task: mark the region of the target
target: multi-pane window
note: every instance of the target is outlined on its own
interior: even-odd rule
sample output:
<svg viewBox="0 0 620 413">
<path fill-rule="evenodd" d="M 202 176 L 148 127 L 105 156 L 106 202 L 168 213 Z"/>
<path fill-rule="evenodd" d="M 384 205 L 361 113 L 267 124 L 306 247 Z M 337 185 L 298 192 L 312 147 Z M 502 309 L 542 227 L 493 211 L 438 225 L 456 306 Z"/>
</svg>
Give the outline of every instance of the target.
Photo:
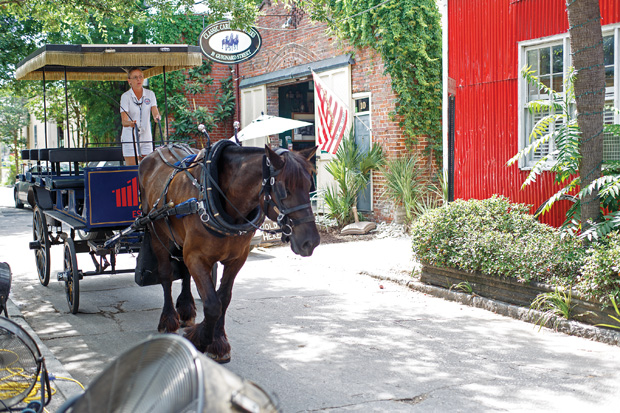
<svg viewBox="0 0 620 413">
<path fill-rule="evenodd" d="M 618 99 L 617 87 L 615 79 L 616 75 L 616 69 L 618 57 L 615 52 L 617 42 L 614 34 L 604 36 L 603 41 L 605 72 L 605 94 L 606 98 L 605 105 L 619 108 Z M 610 133 L 606 133 L 604 137 L 603 148 L 603 159 L 616 161 L 620 160 L 620 137 L 614 135 Z M 604 124 L 610 124 L 618 123 L 614 111 L 606 108 L 604 115 Z"/>
<path fill-rule="evenodd" d="M 560 43 L 553 45 L 546 45 L 542 47 L 530 48 L 526 53 L 526 58 L 527 64 L 535 76 L 547 87 L 559 93 L 563 93 L 564 59 L 564 45 Z M 550 113 L 548 111 L 544 111 L 532 113 L 527 109 L 525 109 L 526 129 L 528 132 L 526 144 L 529 144 L 529 134 L 537 123 Z M 534 85 L 527 84 L 527 103 L 538 100 L 544 100 L 549 98 L 547 91 Z M 528 161 L 534 163 L 553 150 L 553 141 L 540 145 L 536 151 L 530 154 Z M 553 124 L 544 132 L 549 132 L 554 128 Z"/>
<path fill-rule="evenodd" d="M 522 66 L 529 66 L 534 73 L 544 85 L 558 93 L 564 93 L 564 84 L 571 64 L 568 34 L 561 36 L 556 36 L 550 41 L 531 41 L 522 46 Z M 619 43 L 620 37 L 620 28 L 617 24 L 615 27 L 603 27 L 603 40 L 605 71 L 605 93 L 607 106 L 620 107 L 620 96 L 617 68 L 620 63 Z M 545 90 L 530 85 L 522 78 L 522 102 L 521 133 L 520 148 L 526 147 L 530 142 L 530 135 L 536 123 L 548 114 L 543 112 L 537 113 L 531 113 L 526 107 L 529 102 L 548 99 L 548 95 Z M 603 158 L 607 160 L 620 160 L 620 137 L 605 133 L 604 141 Z M 530 154 L 527 160 L 520 165 L 525 168 L 531 167 L 544 156 L 554 151 L 554 144 L 552 140 L 538 148 L 535 152 Z M 605 110 L 604 119 L 605 124 L 620 123 L 620 116 L 612 110 Z M 545 132 L 549 132 L 559 125 L 550 125 Z"/>
</svg>

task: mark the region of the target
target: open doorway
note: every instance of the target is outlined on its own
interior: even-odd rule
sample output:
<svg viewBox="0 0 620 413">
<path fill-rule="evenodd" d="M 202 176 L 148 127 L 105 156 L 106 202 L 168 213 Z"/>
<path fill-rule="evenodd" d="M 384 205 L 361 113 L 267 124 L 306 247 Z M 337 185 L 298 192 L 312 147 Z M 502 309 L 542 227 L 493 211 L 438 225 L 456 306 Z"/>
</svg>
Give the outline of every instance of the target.
<svg viewBox="0 0 620 413">
<path fill-rule="evenodd" d="M 308 81 L 279 87 L 279 116 L 292 119 L 301 120 L 312 123 L 312 125 L 290 131 L 280 134 L 280 146 L 286 148 L 295 150 L 299 150 L 315 146 L 315 129 L 314 125 L 315 121 L 314 112 L 314 86 L 312 81 Z"/>
</svg>

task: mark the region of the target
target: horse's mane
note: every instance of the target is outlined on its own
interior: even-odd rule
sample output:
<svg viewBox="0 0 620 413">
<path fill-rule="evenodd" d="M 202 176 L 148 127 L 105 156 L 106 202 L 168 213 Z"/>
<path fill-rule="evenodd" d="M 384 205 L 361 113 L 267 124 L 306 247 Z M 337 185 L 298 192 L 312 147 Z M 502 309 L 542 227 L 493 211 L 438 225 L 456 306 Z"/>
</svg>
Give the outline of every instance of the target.
<svg viewBox="0 0 620 413">
<path fill-rule="evenodd" d="M 287 151 L 282 154 L 285 161 L 285 165 L 281 173 L 286 186 L 291 189 L 301 187 L 306 179 L 315 171 L 314 167 L 304 156 L 292 151 Z M 231 155 L 229 159 L 239 162 L 241 158 L 234 155 L 236 154 L 252 154 L 265 153 L 264 148 L 250 147 L 237 147 L 230 145 L 226 151 Z"/>
<path fill-rule="evenodd" d="M 288 151 L 283 154 L 285 161 L 284 167 L 281 173 L 288 188 L 297 188 L 302 186 L 304 182 L 314 170 L 313 165 L 303 156 L 295 152 Z"/>
</svg>

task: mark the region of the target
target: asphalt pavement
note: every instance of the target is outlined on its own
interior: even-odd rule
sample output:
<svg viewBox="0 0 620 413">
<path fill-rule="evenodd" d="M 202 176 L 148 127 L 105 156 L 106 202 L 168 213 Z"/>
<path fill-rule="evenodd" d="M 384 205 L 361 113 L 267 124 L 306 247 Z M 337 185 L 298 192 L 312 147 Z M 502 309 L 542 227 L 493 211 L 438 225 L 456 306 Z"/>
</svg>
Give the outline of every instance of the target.
<svg viewBox="0 0 620 413">
<path fill-rule="evenodd" d="M 620 347 L 560 333 L 483 309 L 439 298 L 406 285 L 414 268 L 409 239 L 403 237 L 320 245 L 309 259 L 295 256 L 287 246 L 254 250 L 237 278 L 227 319 L 227 331 L 233 350 L 228 369 L 276 394 L 284 412 L 354 411 L 365 412 L 545 412 L 617 411 L 620 401 L 617 385 L 620 381 Z M 8 261 L 13 271 L 11 318 L 20 321 L 38 340 L 52 373 L 72 378 L 86 384 L 123 352 L 156 332 L 163 299 L 160 286 L 137 287 L 131 274 L 89 277 L 81 282 L 80 311 L 76 316 L 69 313 L 62 285 L 53 278 L 48 287 L 40 286 L 28 242 L 32 237 L 31 210 L 13 209 L 10 190 L 0 187 L 0 261 Z M 72 381 L 54 381 L 58 390 L 52 401 L 58 405 L 80 389 Z M 52 247 L 52 270 L 61 270 L 61 247 Z M 78 267 L 88 269 L 89 256 L 78 255 Z M 126 256 L 126 264 L 131 266 L 136 257 Z M 488 308 L 501 308 L 501 302 Z"/>
</svg>

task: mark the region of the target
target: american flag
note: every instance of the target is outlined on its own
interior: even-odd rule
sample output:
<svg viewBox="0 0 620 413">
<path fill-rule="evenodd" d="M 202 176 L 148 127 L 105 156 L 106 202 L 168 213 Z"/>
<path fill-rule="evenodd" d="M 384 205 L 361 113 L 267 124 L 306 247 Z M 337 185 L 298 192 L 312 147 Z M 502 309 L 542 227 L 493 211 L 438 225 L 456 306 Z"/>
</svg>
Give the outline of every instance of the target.
<svg viewBox="0 0 620 413">
<path fill-rule="evenodd" d="M 349 118 L 349 111 L 347 106 L 330 90 L 326 86 L 316 73 L 313 72 L 314 85 L 318 102 L 317 101 L 318 113 L 318 126 L 316 129 L 318 143 L 320 150 L 333 154 L 335 154 L 346 131 Z"/>
</svg>

